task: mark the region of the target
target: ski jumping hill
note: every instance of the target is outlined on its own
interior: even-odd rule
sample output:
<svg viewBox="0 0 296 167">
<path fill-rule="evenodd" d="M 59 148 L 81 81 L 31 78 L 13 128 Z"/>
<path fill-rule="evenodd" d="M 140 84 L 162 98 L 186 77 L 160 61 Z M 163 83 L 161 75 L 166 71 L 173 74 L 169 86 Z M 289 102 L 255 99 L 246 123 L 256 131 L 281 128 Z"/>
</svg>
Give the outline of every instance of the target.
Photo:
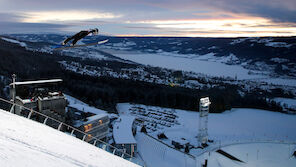
<svg viewBox="0 0 296 167">
<path fill-rule="evenodd" d="M 49 166 L 53 167 L 58 166 L 68 167 L 79 166 L 104 167 L 128 167 L 139 166 L 121 158 L 118 157 L 75 138 L 44 125 L 10 113 L 2 110 L 0 110 L 0 162 L 1 166 L 10 167 L 28 166 L 33 167 L 38 166 Z"/>
</svg>

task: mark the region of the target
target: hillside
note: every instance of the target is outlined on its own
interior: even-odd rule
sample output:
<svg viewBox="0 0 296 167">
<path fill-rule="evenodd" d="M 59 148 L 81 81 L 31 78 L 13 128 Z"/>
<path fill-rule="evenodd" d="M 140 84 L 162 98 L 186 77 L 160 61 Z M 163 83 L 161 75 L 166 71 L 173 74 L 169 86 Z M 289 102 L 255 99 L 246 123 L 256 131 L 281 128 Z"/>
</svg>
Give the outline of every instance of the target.
<svg viewBox="0 0 296 167">
<path fill-rule="evenodd" d="M 12 73 L 16 73 L 19 81 L 49 78 L 61 78 L 65 81 L 61 87 L 62 91 L 91 105 L 112 112 L 116 112 L 115 107 L 116 103 L 129 102 L 189 110 L 196 110 L 197 99 L 207 95 L 212 99 L 211 112 L 222 112 L 233 107 L 244 108 L 254 108 L 285 112 L 293 112 L 282 108 L 280 104 L 273 101 L 266 101 L 267 98 L 272 99 L 276 97 L 292 98 L 296 96 L 295 81 L 292 76 L 280 75 L 270 68 L 276 63 L 288 68 L 294 75 L 293 68 L 288 67 L 294 63 L 294 56 L 287 55 L 287 59 L 275 56 L 271 58 L 273 63 L 266 66 L 260 62 L 268 63 L 270 61 L 258 59 L 254 68 L 250 69 L 253 61 L 239 56 L 241 54 L 228 53 L 219 57 L 220 49 L 213 53 L 210 48 L 209 52 L 175 52 L 174 46 L 180 49 L 189 47 L 179 43 L 193 42 L 199 45 L 189 46 L 197 50 L 206 46 L 200 46 L 210 42 L 214 45 L 219 41 L 224 43 L 224 49 L 238 45 L 249 45 L 235 39 L 222 39 L 218 40 L 193 38 L 124 38 L 110 37 L 109 42 L 103 45 L 64 50 L 60 52 L 53 51 L 51 47 L 60 42 L 65 36 L 50 34 L 43 35 L 10 35 L 16 37 L 0 37 L 0 58 L 4 61 L 0 61 L 0 75 L 3 76 L 0 81 L 0 97 L 9 92 L 3 88 L 8 84 Z M 287 47 L 278 47 L 270 46 L 271 38 L 267 44 L 265 40 L 264 46 L 277 51 Z M 89 37 L 79 42 L 89 42 L 107 37 L 99 36 L 97 37 Z M 293 41 L 283 38 L 288 46 L 287 50 L 293 50 L 294 46 Z M 261 46 L 262 39 L 247 39 Z M 151 49 L 142 49 L 145 45 Z M 165 48 L 172 48 L 166 51 Z M 3 78 L 7 82 L 2 82 Z"/>
<path fill-rule="evenodd" d="M 0 110 L 0 162 L 1 166 L 10 167 L 21 167 L 25 166 L 36 167 L 44 166 L 59 167 L 87 166 L 98 167 L 127 167 L 138 166 L 130 162 L 93 146 L 71 136 L 57 131 L 49 127 L 6 112 L 7 111 Z"/>
</svg>

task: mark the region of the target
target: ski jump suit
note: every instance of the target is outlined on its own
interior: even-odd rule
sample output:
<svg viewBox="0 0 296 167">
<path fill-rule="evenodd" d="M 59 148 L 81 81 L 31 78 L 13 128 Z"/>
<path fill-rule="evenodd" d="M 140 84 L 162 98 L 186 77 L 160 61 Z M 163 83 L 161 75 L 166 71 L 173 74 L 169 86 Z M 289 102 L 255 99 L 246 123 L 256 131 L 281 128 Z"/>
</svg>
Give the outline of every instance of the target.
<svg viewBox="0 0 296 167">
<path fill-rule="evenodd" d="M 98 28 L 87 31 L 81 31 L 73 36 L 70 37 L 64 40 L 65 41 L 61 44 L 63 45 L 67 44 L 69 41 L 73 39 L 72 44 L 73 45 L 75 45 L 77 41 L 85 37 L 89 34 L 92 33 L 92 34 L 97 33 L 98 33 L 98 29 L 96 29 Z"/>
</svg>

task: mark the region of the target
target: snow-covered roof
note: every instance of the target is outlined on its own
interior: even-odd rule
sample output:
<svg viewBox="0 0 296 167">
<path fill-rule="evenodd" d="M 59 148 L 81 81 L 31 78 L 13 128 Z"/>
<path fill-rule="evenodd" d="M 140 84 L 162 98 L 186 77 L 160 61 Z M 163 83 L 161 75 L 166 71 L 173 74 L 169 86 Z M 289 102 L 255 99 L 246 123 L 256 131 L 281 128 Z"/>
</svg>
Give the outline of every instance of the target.
<svg viewBox="0 0 296 167">
<path fill-rule="evenodd" d="M 136 117 L 124 115 L 121 115 L 116 121 L 114 124 L 113 129 L 113 136 L 116 144 L 132 144 L 136 143 L 136 141 L 132 133 L 132 125 L 135 118 Z"/>
<path fill-rule="evenodd" d="M 19 82 L 15 82 L 10 84 L 11 85 L 15 84 L 16 85 L 28 85 L 37 84 L 52 83 L 62 82 L 64 80 L 60 79 L 52 79 L 50 80 L 44 80 L 30 81 Z"/>
<path fill-rule="evenodd" d="M 68 106 L 84 112 L 88 112 L 93 113 L 97 115 L 103 114 L 107 114 L 107 111 L 101 110 L 94 107 L 92 107 L 85 103 L 69 95 L 65 94 L 64 94 L 66 97 L 69 103 L 69 105 Z"/>
<path fill-rule="evenodd" d="M 102 114 L 106 114 L 107 112 L 103 110 L 98 109 L 94 107 L 87 106 L 85 105 L 79 104 L 75 103 L 77 104 L 71 104 L 71 102 L 68 106 L 73 108 L 77 108 L 76 109 L 84 112 L 88 112 L 93 113 L 97 115 Z"/>
<path fill-rule="evenodd" d="M 90 123 L 95 120 L 102 119 L 107 116 L 109 115 L 107 114 L 102 113 L 102 114 L 95 115 L 88 117 L 87 116 L 87 121 L 83 121 L 79 120 L 75 121 L 74 125 L 75 127 L 79 127 L 83 125 L 85 125 L 89 123 Z"/>
<path fill-rule="evenodd" d="M 83 123 L 85 123 L 86 124 L 98 119 L 101 119 L 109 115 L 103 113 L 101 114 L 96 115 L 89 117 L 87 117 L 87 121 Z"/>
</svg>

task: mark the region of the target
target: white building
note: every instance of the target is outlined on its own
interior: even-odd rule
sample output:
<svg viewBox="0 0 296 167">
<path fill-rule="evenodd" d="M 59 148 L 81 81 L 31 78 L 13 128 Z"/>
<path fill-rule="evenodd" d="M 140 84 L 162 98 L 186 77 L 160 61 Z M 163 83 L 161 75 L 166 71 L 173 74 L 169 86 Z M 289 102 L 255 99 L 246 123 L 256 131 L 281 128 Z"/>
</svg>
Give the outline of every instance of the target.
<svg viewBox="0 0 296 167">
<path fill-rule="evenodd" d="M 136 127 L 134 124 L 135 117 L 127 116 L 123 115 L 115 121 L 113 128 L 113 137 L 115 142 L 115 146 L 118 148 L 122 149 L 127 153 L 133 156 L 135 154 L 137 146 L 136 140 L 135 140 L 134 136 L 136 132 Z"/>
</svg>

